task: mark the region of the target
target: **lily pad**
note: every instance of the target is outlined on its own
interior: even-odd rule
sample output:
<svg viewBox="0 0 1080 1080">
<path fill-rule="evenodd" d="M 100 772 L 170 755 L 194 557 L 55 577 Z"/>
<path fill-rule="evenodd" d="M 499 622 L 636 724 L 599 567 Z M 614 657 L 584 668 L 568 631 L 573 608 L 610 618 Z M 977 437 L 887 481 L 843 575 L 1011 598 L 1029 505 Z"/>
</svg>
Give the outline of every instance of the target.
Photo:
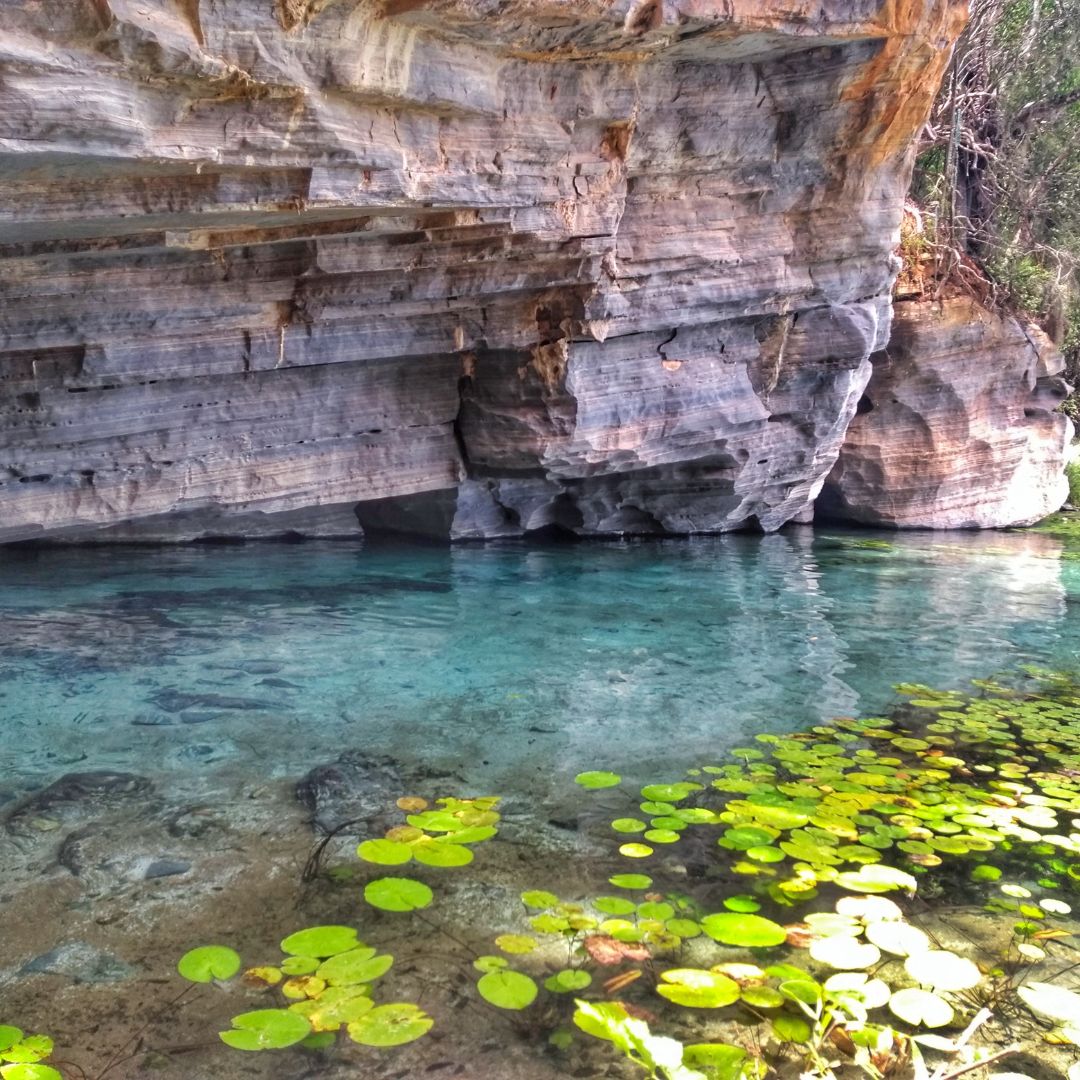
<svg viewBox="0 0 1080 1080">
<path fill-rule="evenodd" d="M 347 1029 L 350 1039 L 360 1044 L 378 1047 L 392 1047 L 412 1042 L 421 1037 L 433 1026 L 433 1020 L 416 1005 L 409 1003 L 396 1003 L 379 1006 L 372 1009 L 359 1019 L 349 1024 Z"/>
<path fill-rule="evenodd" d="M 64 1080 L 62 1074 L 51 1066 L 34 1063 L 29 1064 L 13 1064 L 0 1067 L 0 1075 L 5 1080 Z"/>
<path fill-rule="evenodd" d="M 232 1018 L 233 1029 L 219 1033 L 221 1040 L 235 1049 L 251 1051 L 283 1048 L 299 1042 L 310 1034 L 312 1030 L 310 1022 L 297 1012 L 285 1009 L 266 1009 L 241 1014 Z"/>
<path fill-rule="evenodd" d="M 364 898 L 371 905 L 382 910 L 397 912 L 407 912 L 421 909 L 430 905 L 433 900 L 433 892 L 427 885 L 413 879 L 405 878 L 388 877 L 369 881 L 364 890 Z"/>
<path fill-rule="evenodd" d="M 495 938 L 495 944 L 506 953 L 513 954 L 526 954 L 534 951 L 539 943 L 533 938 L 523 934 L 501 934 Z"/>
<path fill-rule="evenodd" d="M 329 925 L 309 928 L 295 933 L 285 938 L 280 945 L 283 952 L 304 957 L 326 958 L 359 947 L 363 947 L 363 943 L 358 940 L 356 930 L 350 927 L 337 925 Z"/>
<path fill-rule="evenodd" d="M 433 842 L 425 844 L 416 844 L 412 850 L 413 857 L 421 864 L 436 867 L 457 867 L 466 865 L 472 862 L 474 857 L 473 853 L 468 847 L 454 843 L 446 842 Z"/>
<path fill-rule="evenodd" d="M 554 894 L 550 892 L 542 890 L 530 890 L 521 893 L 521 900 L 527 907 L 535 909 L 544 909 L 556 906 L 559 902 L 558 897 Z"/>
<path fill-rule="evenodd" d="M 575 782 L 584 788 L 591 790 L 602 789 L 617 786 L 621 781 L 621 777 L 617 774 L 606 771 L 587 771 L 575 775 Z"/>
<path fill-rule="evenodd" d="M 375 955 L 375 950 L 365 947 L 339 954 L 328 959 L 318 969 L 317 975 L 329 983 L 340 986 L 370 983 L 385 974 L 393 964 L 393 957 L 389 955 Z"/>
<path fill-rule="evenodd" d="M 658 994 L 676 1004 L 694 1008 L 720 1008 L 731 1004 L 739 998 L 741 992 L 738 983 L 724 975 L 701 969 L 685 968 L 666 971 L 661 973 L 662 982 L 655 987 Z"/>
<path fill-rule="evenodd" d="M 411 845 L 387 839 L 375 839 L 362 842 L 357 849 L 357 855 L 365 861 L 381 865 L 401 865 L 409 862 L 413 856 L 413 849 Z"/>
<path fill-rule="evenodd" d="M 547 990 L 557 993 L 568 993 L 587 988 L 592 983 L 592 977 L 589 972 L 579 969 L 563 969 L 545 980 L 544 985 Z"/>
<path fill-rule="evenodd" d="M 231 948 L 217 945 L 198 947 L 189 951 L 182 956 L 177 966 L 179 974 L 190 981 L 198 983 L 209 983 L 215 980 L 228 980 L 240 970 L 242 964 L 241 957 Z"/>
<path fill-rule="evenodd" d="M 787 933 L 784 927 L 764 917 L 752 914 L 726 912 L 709 915 L 700 920 L 701 927 L 711 938 L 723 944 L 750 947 L 767 947 L 781 944 L 786 941 Z"/>
<path fill-rule="evenodd" d="M 815 960 L 836 969 L 847 970 L 862 970 L 876 964 L 882 954 L 876 945 L 865 943 L 853 936 L 834 935 L 812 941 L 809 948 L 810 956 Z"/>
<path fill-rule="evenodd" d="M 955 1014 L 950 1004 L 938 995 L 919 988 L 909 988 L 896 991 L 889 1000 L 889 1008 L 899 1018 L 914 1027 L 938 1028 L 952 1023 Z"/>
<path fill-rule="evenodd" d="M 899 956 L 907 956 L 930 950 L 931 942 L 926 933 L 916 927 L 904 922 L 896 921 L 879 921 L 870 923 L 866 928 L 865 935 L 868 940 L 886 952 Z"/>
<path fill-rule="evenodd" d="M 975 963 L 954 953 L 943 950 L 928 950 L 908 956 L 904 966 L 908 973 L 915 981 L 939 991 L 957 991 L 973 988 L 982 981 L 982 975 Z"/>
<path fill-rule="evenodd" d="M 610 884 L 630 890 L 641 890 L 649 888 L 653 883 L 653 879 L 647 875 L 639 874 L 616 874 L 608 879 Z"/>
<path fill-rule="evenodd" d="M 500 970 L 485 974 L 478 981 L 477 988 L 482 997 L 496 1007 L 511 1010 L 521 1010 L 531 1004 L 538 992 L 538 987 L 534 980 L 525 974 L 510 970 Z"/>
</svg>

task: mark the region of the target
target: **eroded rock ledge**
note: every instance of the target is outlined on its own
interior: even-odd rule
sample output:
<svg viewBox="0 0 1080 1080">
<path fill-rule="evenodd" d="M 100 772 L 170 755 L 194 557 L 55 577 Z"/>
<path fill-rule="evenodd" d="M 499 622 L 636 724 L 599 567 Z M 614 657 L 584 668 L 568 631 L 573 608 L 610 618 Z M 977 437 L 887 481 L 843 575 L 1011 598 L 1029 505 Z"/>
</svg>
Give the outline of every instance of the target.
<svg viewBox="0 0 1080 1080">
<path fill-rule="evenodd" d="M 894 240 L 909 174 L 911 137 L 923 119 L 964 14 L 961 0 L 635 0 L 358 2 L 350 0 L 45 0 L 8 10 L 0 51 L 0 541 L 39 537 L 142 538 L 352 532 L 357 517 L 463 537 L 509 535 L 555 524 L 581 533 L 771 529 L 807 513 L 829 472 L 889 329 Z"/>
<path fill-rule="evenodd" d="M 968 297 L 897 303 L 889 348 L 872 357 L 873 375 L 819 502 L 818 512 L 844 520 L 887 527 L 980 528 L 1032 524 L 1061 507 L 1069 493 L 1062 466 L 1073 429 L 1067 417 L 1056 411 L 1070 390 L 1061 376 L 1064 364 L 1060 354 L 1039 328 L 990 312 Z"/>
</svg>

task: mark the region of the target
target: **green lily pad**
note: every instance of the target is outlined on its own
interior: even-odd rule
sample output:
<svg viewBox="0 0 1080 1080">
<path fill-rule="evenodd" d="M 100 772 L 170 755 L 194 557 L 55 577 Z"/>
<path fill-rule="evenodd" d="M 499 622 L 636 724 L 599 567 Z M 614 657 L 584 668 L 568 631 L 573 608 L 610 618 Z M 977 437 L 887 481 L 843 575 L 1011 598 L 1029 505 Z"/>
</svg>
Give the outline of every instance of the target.
<svg viewBox="0 0 1080 1080">
<path fill-rule="evenodd" d="M 646 844 L 638 843 L 625 843 L 618 848 L 619 852 L 626 857 L 631 858 L 646 858 L 654 853 L 654 849 Z"/>
<path fill-rule="evenodd" d="M 285 1009 L 265 1009 L 241 1014 L 232 1018 L 233 1029 L 219 1033 L 221 1040 L 235 1049 L 251 1051 L 283 1048 L 299 1042 L 312 1033 L 311 1023 L 297 1012 Z"/>
<path fill-rule="evenodd" d="M 741 999 L 747 1004 L 756 1008 L 776 1008 L 782 1006 L 787 999 L 777 990 L 767 986 L 753 985 L 742 988 Z"/>
<path fill-rule="evenodd" d="M 357 849 L 357 854 L 362 860 L 381 865 L 401 865 L 409 862 L 413 856 L 413 849 L 411 845 L 386 839 L 375 839 L 362 842 Z"/>
<path fill-rule="evenodd" d="M 535 950 L 539 943 L 533 938 L 523 934 L 501 934 L 495 938 L 496 945 L 505 952 L 512 954 L 526 954 Z"/>
<path fill-rule="evenodd" d="M 584 788 L 591 790 L 613 787 L 621 783 L 621 777 L 617 774 L 606 771 L 587 771 L 575 775 L 575 782 Z"/>
<path fill-rule="evenodd" d="M 535 909 L 544 909 L 556 906 L 559 902 L 558 896 L 550 892 L 541 890 L 530 890 L 521 893 L 521 900 L 527 907 Z"/>
<path fill-rule="evenodd" d="M 426 865 L 436 867 L 457 867 L 467 865 L 473 861 L 474 854 L 468 847 L 454 843 L 437 841 L 432 843 L 422 844 L 416 844 L 412 849 L 412 853 L 417 862 Z"/>
<path fill-rule="evenodd" d="M 665 921 L 665 927 L 667 931 L 681 938 L 693 938 L 701 935 L 702 931 L 700 926 L 696 921 L 686 918 L 672 918 Z"/>
<path fill-rule="evenodd" d="M 631 874 L 617 874 L 609 878 L 609 883 L 618 887 L 630 890 L 641 890 L 649 888 L 653 883 L 653 879 L 647 875 L 639 874 Z"/>
<path fill-rule="evenodd" d="M 579 969 L 563 969 L 545 980 L 544 985 L 549 991 L 557 993 L 568 993 L 587 988 L 592 983 L 592 977 L 589 972 Z"/>
<path fill-rule="evenodd" d="M 190 981 L 198 983 L 209 983 L 215 980 L 228 980 L 240 970 L 242 964 L 241 957 L 231 948 L 217 945 L 198 947 L 189 951 L 182 956 L 177 966 L 179 974 Z"/>
<path fill-rule="evenodd" d="M 646 823 L 634 818 L 620 818 L 612 821 L 611 826 L 615 831 L 623 833 L 639 833 L 645 831 L 647 827 Z"/>
<path fill-rule="evenodd" d="M 808 1021 L 802 1017 L 784 1014 L 772 1017 L 770 1024 L 775 1034 L 782 1042 L 805 1043 L 809 1041 L 812 1033 L 811 1027 Z"/>
<path fill-rule="evenodd" d="M 407 912 L 421 909 L 430 905 L 433 900 L 432 890 L 421 882 L 407 878 L 388 877 L 371 881 L 364 888 L 364 898 L 371 905 L 382 910 L 397 912 Z"/>
<path fill-rule="evenodd" d="M 325 958 L 363 946 L 363 943 L 358 940 L 356 930 L 351 927 L 336 925 L 314 927 L 299 931 L 285 938 L 280 944 L 282 951 L 296 956 Z"/>
<path fill-rule="evenodd" d="M 389 955 L 375 955 L 375 949 L 364 947 L 335 955 L 322 963 L 317 972 L 319 977 L 334 985 L 344 986 L 371 982 L 385 974 L 393 964 L 393 957 Z"/>
<path fill-rule="evenodd" d="M 619 897 L 605 897 L 594 899 L 593 905 L 597 910 L 605 914 L 616 916 L 629 914 L 635 911 L 637 906 L 633 901 Z"/>
<path fill-rule="evenodd" d="M 433 1026 L 433 1020 L 416 1005 L 409 1003 L 394 1003 L 373 1008 L 358 1020 L 348 1024 L 347 1031 L 350 1039 L 359 1044 L 378 1047 L 392 1047 L 412 1042 L 421 1037 Z"/>
<path fill-rule="evenodd" d="M 482 973 L 486 973 L 503 969 L 508 966 L 508 961 L 503 957 L 492 955 L 485 955 L 479 957 L 473 961 L 473 967 Z"/>
<path fill-rule="evenodd" d="M 757 915 L 728 912 L 709 915 L 700 920 L 701 927 L 712 939 L 724 944 L 751 947 L 768 947 L 785 943 L 788 932 L 780 925 L 766 918 Z"/>
<path fill-rule="evenodd" d="M 302 956 L 287 956 L 280 965 L 281 972 L 286 975 L 293 976 L 310 974 L 316 971 L 320 965 L 320 960 L 314 957 Z M 371 950 L 373 955 L 375 950 Z"/>
<path fill-rule="evenodd" d="M 33 1063 L 31 1064 L 16 1064 L 0 1067 L 0 1075 L 5 1080 L 64 1080 L 62 1073 L 47 1065 Z"/>
<path fill-rule="evenodd" d="M 760 910 L 761 905 L 756 899 L 751 896 L 743 894 L 727 897 L 723 902 L 723 906 L 730 911 L 741 913 L 752 913 Z"/>
<path fill-rule="evenodd" d="M 720 1008 L 731 1004 L 740 997 L 739 983 L 725 975 L 701 969 L 685 968 L 666 971 L 661 973 L 662 982 L 655 987 L 658 994 L 676 1004 L 694 1008 Z"/>
<path fill-rule="evenodd" d="M 0 1053 L 22 1040 L 24 1036 L 23 1030 L 10 1025 L 0 1025 Z"/>
<path fill-rule="evenodd" d="M 703 785 L 691 782 L 681 782 L 672 784 L 661 784 L 649 785 L 641 789 L 641 796 L 645 801 L 673 804 L 683 800 L 695 792 L 703 790 Z"/>
<path fill-rule="evenodd" d="M 45 1035 L 38 1034 L 24 1037 L 0 1052 L 0 1059 L 13 1063 L 33 1063 L 38 1062 L 47 1057 L 52 1053 L 54 1046 L 53 1040 Z"/>
<path fill-rule="evenodd" d="M 532 1003 L 538 992 L 538 987 L 534 980 L 525 974 L 510 970 L 500 970 L 483 975 L 477 983 L 477 988 L 482 997 L 496 1007 L 511 1010 L 522 1010 Z"/>
<path fill-rule="evenodd" d="M 857 872 L 843 872 L 837 875 L 836 882 L 838 886 L 856 892 L 877 893 L 900 889 L 914 892 L 918 884 L 912 875 L 889 866 L 881 864 L 867 864 L 859 867 Z"/>
</svg>

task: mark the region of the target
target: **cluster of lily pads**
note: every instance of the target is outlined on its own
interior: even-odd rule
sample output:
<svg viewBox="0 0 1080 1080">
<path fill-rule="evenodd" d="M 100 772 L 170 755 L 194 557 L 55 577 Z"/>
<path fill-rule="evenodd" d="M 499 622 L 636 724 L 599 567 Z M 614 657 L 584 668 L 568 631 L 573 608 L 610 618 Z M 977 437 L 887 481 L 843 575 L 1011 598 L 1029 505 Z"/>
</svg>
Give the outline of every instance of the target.
<svg viewBox="0 0 1080 1080">
<path fill-rule="evenodd" d="M 394 958 L 361 941 L 353 927 L 333 925 L 307 928 L 291 934 L 280 943 L 285 957 L 275 965 L 247 968 L 240 977 L 249 990 L 277 993 L 283 1000 L 279 1006 L 254 1010 L 232 1017 L 232 1028 L 219 1033 L 222 1041 L 236 1049 L 252 1051 L 280 1049 L 297 1045 L 320 1050 L 333 1044 L 342 1030 L 351 1041 L 370 1047 L 395 1047 L 419 1039 L 433 1026 L 433 1019 L 413 1003 L 375 1004 L 372 987 L 393 966 Z M 389 829 L 383 838 L 362 841 L 356 850 L 361 860 L 378 865 L 402 866 L 414 861 L 428 867 L 460 867 L 473 861 L 471 846 L 496 836 L 498 797 L 440 798 L 432 809 L 424 798 L 409 796 L 398 799 L 397 806 L 407 813 L 406 823 Z M 430 906 L 435 896 L 430 886 L 413 878 L 393 876 L 369 880 L 362 891 L 365 901 L 374 908 L 394 913 L 414 912 Z M 179 961 L 178 972 L 192 982 L 223 984 L 241 973 L 241 956 L 228 946 L 209 945 L 190 950 Z"/>
<path fill-rule="evenodd" d="M 0 1024 L 0 1076 L 5 1080 L 63 1080 L 62 1074 L 44 1061 L 52 1054 L 54 1046 L 52 1038 L 42 1034 L 27 1035 L 15 1026 Z"/>
<path fill-rule="evenodd" d="M 974 694 L 936 691 L 916 684 L 898 688 L 910 701 L 891 718 L 842 719 L 800 734 L 758 736 L 756 745 L 733 750 L 729 761 L 690 769 L 684 779 L 642 787 L 634 811 L 612 817 L 620 856 L 649 866 L 652 873 L 614 873 L 609 880 L 617 889 L 645 892 L 642 902 L 620 894 L 566 902 L 541 889 L 523 893 L 531 928 L 541 940 L 519 935 L 511 952 L 534 952 L 548 934 L 566 939 L 573 962 L 550 973 L 542 985 L 555 994 L 590 988 L 597 964 L 622 964 L 625 969 L 603 983 L 609 997 L 633 986 L 688 1009 L 727 1009 L 740 1024 L 767 1025 L 768 1043 L 755 1033 L 752 1047 L 719 1042 L 690 1044 L 651 1034 L 643 1001 L 577 999 L 574 1023 L 589 1034 L 606 1039 L 652 1075 L 673 1078 L 759 1076 L 765 1058 L 795 1047 L 812 1075 L 831 1076 L 828 1060 L 838 1053 L 874 1077 L 928 1048 L 943 1053 L 972 1052 L 933 1030 L 953 1025 L 1047 957 L 1047 947 L 1070 933 L 1047 920 L 1070 912 L 1067 902 L 1033 892 L 1070 889 L 1080 878 L 1080 803 L 1080 688 L 1073 679 L 1038 672 L 1038 692 L 983 682 Z M 1016 920 L 1010 952 L 984 967 L 941 946 L 882 893 L 944 892 L 958 868 L 969 889 L 996 888 L 986 908 Z M 1027 983 L 1017 994 L 1034 1014 L 1054 1025 L 1047 1038 L 1080 1044 L 1080 995 L 1048 983 Z M 711 910 L 656 881 L 668 869 L 685 876 L 688 866 L 718 887 L 743 882 Z M 621 788 L 619 775 L 594 769 L 575 777 L 579 785 L 594 792 Z M 502 1007 L 523 1008 L 535 998 L 539 987 L 518 971 L 519 995 Z M 793 907 L 815 901 L 815 910 L 797 922 L 777 922 Z M 731 959 L 715 946 L 749 949 L 749 960 Z M 680 962 L 666 968 L 657 962 L 673 954 Z M 1028 882 L 1001 881 L 1003 870 Z M 786 950 L 769 962 L 766 950 Z"/>
</svg>

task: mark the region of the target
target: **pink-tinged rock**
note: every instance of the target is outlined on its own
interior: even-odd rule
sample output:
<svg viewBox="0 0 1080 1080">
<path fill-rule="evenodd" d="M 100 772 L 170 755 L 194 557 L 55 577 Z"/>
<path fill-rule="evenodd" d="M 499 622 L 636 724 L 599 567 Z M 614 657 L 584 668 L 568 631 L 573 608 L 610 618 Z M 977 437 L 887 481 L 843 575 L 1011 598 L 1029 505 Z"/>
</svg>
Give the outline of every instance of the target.
<svg viewBox="0 0 1080 1080">
<path fill-rule="evenodd" d="M 963 0 L 511 0 L 493 5 L 464 0 L 41 0 L 7 6 L 0 42 L 0 541 L 37 537 L 150 538 L 348 532 L 354 507 L 364 521 L 463 537 L 515 534 L 553 524 L 582 533 L 773 528 L 806 515 L 834 461 L 888 327 L 895 238 L 910 172 L 911 148 L 966 12 Z"/>
<path fill-rule="evenodd" d="M 1073 424 L 1057 409 L 1068 392 L 1061 356 L 1039 329 L 990 312 L 968 297 L 940 301 L 909 301 L 896 304 L 889 347 L 873 357 L 873 375 L 817 507 L 821 514 L 863 524 L 914 528 L 982 528 L 1032 524 L 1061 507 L 1069 492 L 1063 471 Z"/>
</svg>

